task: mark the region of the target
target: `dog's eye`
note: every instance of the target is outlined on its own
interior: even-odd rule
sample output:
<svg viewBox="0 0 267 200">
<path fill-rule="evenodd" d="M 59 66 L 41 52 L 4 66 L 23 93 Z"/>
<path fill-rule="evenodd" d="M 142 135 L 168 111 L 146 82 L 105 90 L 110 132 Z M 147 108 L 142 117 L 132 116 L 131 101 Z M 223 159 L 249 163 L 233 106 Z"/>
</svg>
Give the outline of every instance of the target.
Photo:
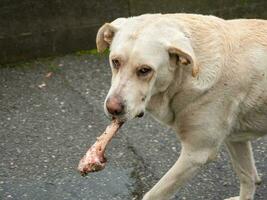
<svg viewBox="0 0 267 200">
<path fill-rule="evenodd" d="M 139 76 L 145 76 L 149 74 L 152 70 L 150 67 L 144 67 L 140 69 L 138 69 L 137 74 Z"/>
<path fill-rule="evenodd" d="M 112 62 L 114 68 L 117 69 L 120 67 L 120 61 L 117 59 L 113 59 Z"/>
</svg>

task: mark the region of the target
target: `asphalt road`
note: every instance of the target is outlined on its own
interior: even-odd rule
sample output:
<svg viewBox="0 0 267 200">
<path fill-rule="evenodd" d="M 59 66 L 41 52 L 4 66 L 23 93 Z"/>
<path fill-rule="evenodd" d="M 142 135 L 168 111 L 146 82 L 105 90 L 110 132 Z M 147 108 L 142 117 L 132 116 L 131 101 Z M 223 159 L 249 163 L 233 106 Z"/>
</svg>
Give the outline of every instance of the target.
<svg viewBox="0 0 267 200">
<path fill-rule="evenodd" d="M 126 200 L 141 199 L 142 195 L 151 188 L 178 158 L 180 147 L 174 132 L 155 121 L 147 113 L 144 118 L 131 121 L 124 125 L 108 147 L 106 154 L 109 161 L 107 166 L 103 171 L 91 174 L 86 177 L 81 177 L 76 169 L 79 160 L 96 138 L 105 128 L 109 122 L 103 111 L 103 103 L 110 84 L 110 71 L 106 58 L 93 55 L 67 55 L 67 56 L 41 60 L 0 68 L 0 169 L 0 199 L 35 200 L 67 199 L 110 200 Z M 239 189 L 239 184 L 229 162 L 227 153 L 223 148 L 217 160 L 205 167 L 199 175 L 177 193 L 173 199 L 184 200 L 220 200 L 232 196 L 237 196 Z M 262 176 L 263 182 L 257 189 L 255 200 L 267 200 L 267 138 L 253 142 L 254 149 L 258 170 Z"/>
</svg>

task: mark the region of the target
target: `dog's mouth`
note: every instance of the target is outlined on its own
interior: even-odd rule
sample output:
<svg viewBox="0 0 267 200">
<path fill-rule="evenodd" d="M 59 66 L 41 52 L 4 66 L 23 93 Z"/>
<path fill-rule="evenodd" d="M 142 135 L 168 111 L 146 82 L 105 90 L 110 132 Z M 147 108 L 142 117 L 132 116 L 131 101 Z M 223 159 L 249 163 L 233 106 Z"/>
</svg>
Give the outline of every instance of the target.
<svg viewBox="0 0 267 200">
<path fill-rule="evenodd" d="M 127 120 L 125 117 L 111 116 L 112 121 L 116 120 L 121 124 L 125 123 Z"/>
<path fill-rule="evenodd" d="M 115 119 L 123 123 L 127 121 L 127 117 L 123 115 L 121 116 L 111 116 L 111 119 L 114 120 Z M 135 116 L 135 118 L 142 118 L 144 115 L 144 111 L 141 111 L 140 113 Z"/>
<path fill-rule="evenodd" d="M 137 115 L 136 116 L 136 117 L 141 118 L 144 116 L 144 112 L 142 111 Z"/>
<path fill-rule="evenodd" d="M 127 121 L 127 117 L 123 115 L 121 116 L 113 116 L 109 115 L 108 118 L 114 120 L 116 119 L 117 120 L 122 123 L 126 122 Z M 135 118 L 142 118 L 144 115 L 144 111 L 141 111 L 140 113 L 135 116 Z"/>
</svg>

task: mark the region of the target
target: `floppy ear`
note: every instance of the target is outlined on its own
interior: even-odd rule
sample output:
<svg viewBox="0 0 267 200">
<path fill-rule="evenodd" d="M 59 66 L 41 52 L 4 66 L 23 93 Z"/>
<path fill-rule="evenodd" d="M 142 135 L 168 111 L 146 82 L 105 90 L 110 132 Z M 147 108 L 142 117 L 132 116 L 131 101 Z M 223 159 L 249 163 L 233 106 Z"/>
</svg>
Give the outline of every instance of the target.
<svg viewBox="0 0 267 200">
<path fill-rule="evenodd" d="M 112 41 L 115 34 L 123 24 L 126 20 L 126 18 L 119 18 L 110 23 L 105 23 L 98 31 L 96 39 L 96 44 L 98 52 L 100 53 L 104 52 L 106 48 L 108 48 L 111 44 Z"/>
<path fill-rule="evenodd" d="M 115 27 L 114 27 L 110 24 L 109 23 L 105 23 L 98 31 L 96 39 L 96 44 L 98 52 L 101 53 L 105 51 L 105 49 L 109 47 L 111 43 L 115 33 L 117 31 Z"/>
<path fill-rule="evenodd" d="M 187 65 L 192 67 L 192 76 L 195 77 L 196 77 L 199 72 L 199 66 L 198 66 L 194 51 L 193 50 L 189 41 L 187 41 L 189 40 L 184 38 L 184 39 L 177 41 L 173 42 L 169 45 L 168 50 L 169 54 L 174 54 L 177 56 L 179 64 L 183 65 Z"/>
</svg>

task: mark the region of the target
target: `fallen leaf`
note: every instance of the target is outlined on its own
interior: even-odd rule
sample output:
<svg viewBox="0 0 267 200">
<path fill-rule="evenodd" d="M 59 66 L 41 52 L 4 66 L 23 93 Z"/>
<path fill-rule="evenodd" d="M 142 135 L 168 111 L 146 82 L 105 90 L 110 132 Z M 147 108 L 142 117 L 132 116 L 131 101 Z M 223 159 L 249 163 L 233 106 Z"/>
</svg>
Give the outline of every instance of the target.
<svg viewBox="0 0 267 200">
<path fill-rule="evenodd" d="M 52 72 L 48 72 L 45 77 L 48 78 L 50 78 L 51 77 L 53 73 Z"/>
<path fill-rule="evenodd" d="M 47 86 L 46 85 L 44 82 L 42 84 L 38 85 L 39 88 L 43 88 Z"/>
</svg>

